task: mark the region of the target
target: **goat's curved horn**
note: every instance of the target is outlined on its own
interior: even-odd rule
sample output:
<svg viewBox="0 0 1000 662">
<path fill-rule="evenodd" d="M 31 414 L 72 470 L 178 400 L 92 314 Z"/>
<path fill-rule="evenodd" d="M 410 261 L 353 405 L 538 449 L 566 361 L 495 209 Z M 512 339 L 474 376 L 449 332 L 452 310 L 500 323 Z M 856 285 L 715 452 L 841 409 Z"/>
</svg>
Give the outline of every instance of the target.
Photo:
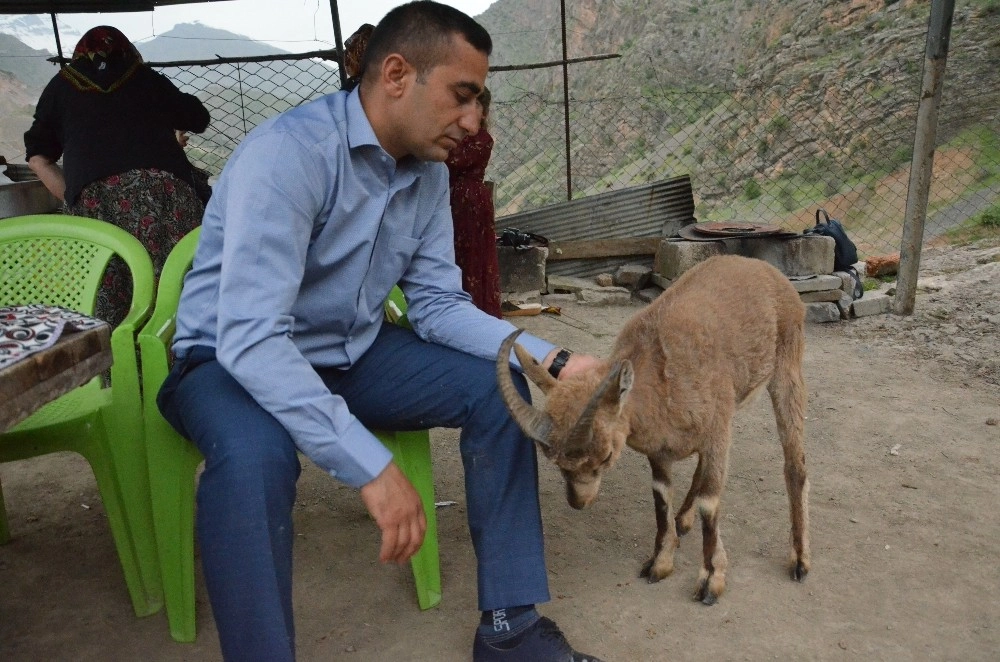
<svg viewBox="0 0 1000 662">
<path fill-rule="evenodd" d="M 587 439 L 587 432 L 591 427 L 598 407 L 612 385 L 617 383 L 623 367 L 623 361 L 615 363 L 608 375 L 602 380 L 588 402 L 567 438 L 569 446 L 573 441 Z"/>
<path fill-rule="evenodd" d="M 510 372 L 509 357 L 516 338 L 523 330 L 517 330 L 508 336 L 503 342 L 499 351 L 496 364 L 496 373 L 501 395 L 507 408 L 515 421 L 521 428 L 527 436 L 545 448 L 550 446 L 548 438 L 552 429 L 552 421 L 546 412 L 537 409 L 524 400 L 515 386 Z"/>
<path fill-rule="evenodd" d="M 541 389 L 544 394 L 548 394 L 551 389 L 558 383 L 557 379 L 550 374 L 544 367 L 519 344 L 514 344 L 514 352 L 526 376 Z"/>
</svg>

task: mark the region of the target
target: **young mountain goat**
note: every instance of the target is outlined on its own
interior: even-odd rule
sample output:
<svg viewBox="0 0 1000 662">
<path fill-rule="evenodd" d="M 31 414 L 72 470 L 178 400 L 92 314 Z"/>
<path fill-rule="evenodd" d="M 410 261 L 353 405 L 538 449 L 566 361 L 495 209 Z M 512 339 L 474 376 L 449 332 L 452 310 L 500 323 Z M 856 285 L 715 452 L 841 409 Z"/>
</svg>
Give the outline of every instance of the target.
<svg viewBox="0 0 1000 662">
<path fill-rule="evenodd" d="M 603 473 L 615 463 L 625 443 L 647 456 L 651 466 L 657 530 L 653 555 L 640 572 L 652 583 L 672 574 L 678 539 L 693 526 L 696 508 L 702 519 L 703 561 L 694 598 L 713 605 L 725 588 L 727 558 L 719 532 L 720 498 L 725 483 L 734 412 L 765 386 L 769 390 L 784 455 L 784 475 L 790 504 L 791 536 L 790 572 L 793 579 L 802 581 L 810 568 L 806 469 L 803 443 L 806 394 L 801 368 L 804 349 L 804 305 L 786 277 L 763 260 L 718 255 L 687 271 L 652 303 L 629 320 L 616 339 L 609 358 L 593 371 L 557 381 L 514 341 L 520 330 L 510 335 L 502 345 L 497 363 L 497 376 L 506 405 L 519 425 L 559 467 L 566 481 L 568 502 L 575 508 L 584 508 L 596 498 Z M 525 373 L 548 396 L 544 412 L 523 401 L 512 381 L 508 359 L 512 345 Z M 698 461 L 689 492 L 675 515 L 672 504 L 671 463 L 697 453 Z"/>
</svg>

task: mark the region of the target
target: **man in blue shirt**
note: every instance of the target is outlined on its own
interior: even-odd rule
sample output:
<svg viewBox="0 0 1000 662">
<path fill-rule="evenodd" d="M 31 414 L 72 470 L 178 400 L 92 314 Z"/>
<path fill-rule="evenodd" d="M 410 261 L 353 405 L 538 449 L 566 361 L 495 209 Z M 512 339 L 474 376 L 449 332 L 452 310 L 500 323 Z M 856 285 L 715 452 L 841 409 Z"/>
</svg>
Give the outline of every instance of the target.
<svg viewBox="0 0 1000 662">
<path fill-rule="evenodd" d="M 494 365 L 501 342 L 515 327 L 479 311 L 461 288 L 461 273 L 454 260 L 446 156 L 465 136 L 478 128 L 481 112 L 476 100 L 484 85 L 492 43 L 487 32 L 461 11 L 426 0 L 392 9 L 371 35 L 359 88 L 322 97 L 263 123 L 242 142 L 225 167 L 205 214 L 199 246 L 180 300 L 174 346 L 177 361 L 158 398 L 163 415 L 201 450 L 207 461 L 198 490 L 198 529 L 206 583 L 226 660 L 294 660 L 292 600 L 292 518 L 300 451 L 331 475 L 356 488 L 382 533 L 380 561 L 404 563 L 421 547 L 426 523 L 418 494 L 368 427 L 397 430 L 460 426 L 470 530 L 477 556 L 480 621 L 473 643 L 474 660 L 596 660 L 574 652 L 554 623 L 538 614 L 534 604 L 548 600 L 534 448 L 508 414 L 497 389 Z M 564 378 L 594 363 L 594 357 L 568 353 L 541 339 L 522 334 L 520 343 L 537 359 Z M 397 282 L 406 295 L 413 332 L 383 322 L 383 304 Z M 528 397 L 526 381 L 518 375 L 517 388 Z"/>
</svg>

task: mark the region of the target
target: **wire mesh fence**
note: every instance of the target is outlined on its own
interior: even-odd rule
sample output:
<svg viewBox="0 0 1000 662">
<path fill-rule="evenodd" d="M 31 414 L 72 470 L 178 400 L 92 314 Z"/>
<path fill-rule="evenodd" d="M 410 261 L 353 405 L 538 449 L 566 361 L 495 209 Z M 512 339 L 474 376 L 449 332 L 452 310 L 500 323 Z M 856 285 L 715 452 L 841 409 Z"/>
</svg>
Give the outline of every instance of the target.
<svg viewBox="0 0 1000 662">
<path fill-rule="evenodd" d="M 224 58 L 195 62 L 149 63 L 171 80 L 183 91 L 196 94 L 208 109 L 212 119 L 209 127 L 203 134 L 190 136 L 187 148 L 188 159 L 196 166 L 214 175 L 219 174 L 232 152 L 249 131 L 267 119 L 309 100 L 340 89 L 340 78 L 336 63 L 336 51 L 317 51 L 298 55 L 285 55 L 278 59 L 272 56 L 262 57 Z"/>
<path fill-rule="evenodd" d="M 487 178 L 495 182 L 498 217 L 567 200 L 685 174 L 692 177 L 698 221 L 742 221 L 773 224 L 799 231 L 812 224 L 818 207 L 844 222 L 863 256 L 898 250 L 906 204 L 923 64 L 923 34 L 907 55 L 841 71 L 833 85 L 824 77 L 762 82 L 756 77 L 735 75 L 726 85 L 648 81 L 639 86 L 619 75 L 617 59 L 601 58 L 572 64 L 569 88 L 564 92 L 561 64 L 492 70 L 487 82 L 494 95 L 490 129 L 496 142 Z M 211 174 L 219 174 L 232 150 L 255 125 L 296 105 L 340 88 L 335 51 L 272 58 L 248 58 L 156 65 L 185 91 L 196 93 L 211 111 L 212 127 L 189 142 L 188 158 Z M 926 241 L 981 213 L 1000 214 L 1000 87 L 987 81 L 975 89 L 945 88 L 939 114 L 938 138 L 925 234 Z M 962 66 L 970 67 L 980 55 L 956 42 L 949 60 L 949 79 L 962 79 Z M 594 80 L 619 81 L 618 86 L 606 87 L 599 98 L 587 92 Z"/>
</svg>

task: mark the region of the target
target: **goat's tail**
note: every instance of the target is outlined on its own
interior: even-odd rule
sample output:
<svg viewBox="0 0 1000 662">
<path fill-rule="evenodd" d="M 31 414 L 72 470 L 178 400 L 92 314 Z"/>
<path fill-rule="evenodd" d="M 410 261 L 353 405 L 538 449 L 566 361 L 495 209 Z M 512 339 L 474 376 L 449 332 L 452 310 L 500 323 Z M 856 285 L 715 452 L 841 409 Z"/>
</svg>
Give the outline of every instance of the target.
<svg viewBox="0 0 1000 662">
<path fill-rule="evenodd" d="M 802 368 L 805 345 L 802 319 L 785 321 L 786 326 L 778 329 L 778 340 L 774 374 L 768 388 L 772 402 L 779 435 L 784 455 L 784 473 L 790 506 L 791 540 L 790 571 L 793 579 L 801 581 L 810 569 L 808 498 L 808 481 L 805 462 L 804 435 L 806 401 L 807 397 Z"/>
</svg>

